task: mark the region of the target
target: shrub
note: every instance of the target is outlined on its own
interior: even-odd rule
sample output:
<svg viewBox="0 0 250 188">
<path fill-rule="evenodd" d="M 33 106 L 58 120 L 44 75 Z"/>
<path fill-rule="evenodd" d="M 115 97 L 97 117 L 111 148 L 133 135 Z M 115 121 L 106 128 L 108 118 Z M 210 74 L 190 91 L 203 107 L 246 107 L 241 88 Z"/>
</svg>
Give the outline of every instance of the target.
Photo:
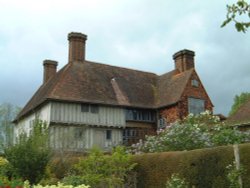
<svg viewBox="0 0 250 188">
<path fill-rule="evenodd" d="M 184 180 L 186 179 L 181 178 L 178 174 L 173 174 L 169 180 L 168 180 L 166 184 L 166 188 L 188 188 L 188 183 Z"/>
<path fill-rule="evenodd" d="M 195 116 L 191 114 L 183 120 L 176 123 L 159 132 L 159 134 L 155 136 L 146 136 L 145 142 L 140 142 L 134 145 L 132 145 L 131 150 L 132 153 L 150 152 L 177 151 L 198 149 L 231 144 L 242 143 L 249 141 L 249 132 L 242 132 L 238 130 L 224 124 L 219 121 L 218 117 L 211 115 L 210 112 L 205 112 Z"/>
<path fill-rule="evenodd" d="M 48 147 L 48 129 L 45 123 L 39 120 L 37 120 L 34 125 L 32 134 L 28 138 L 25 134 L 21 136 L 19 142 L 15 145 L 4 150 L 6 158 L 9 162 L 13 170 L 11 175 L 14 177 L 16 176 L 21 178 L 24 180 L 29 180 L 33 184 L 38 183 L 43 176 L 45 172 L 45 168 L 50 158 L 50 151 Z"/>
<path fill-rule="evenodd" d="M 66 184 L 78 185 L 84 183 L 94 187 L 113 187 L 124 184 L 126 178 L 129 171 L 131 171 L 135 165 L 130 162 L 131 156 L 126 153 L 125 148 L 121 147 L 116 147 L 112 152 L 110 156 L 103 154 L 100 149 L 95 148 L 91 150 L 90 154 L 85 158 L 80 160 L 73 168 L 69 176 L 64 178 L 63 182 Z"/>
<path fill-rule="evenodd" d="M 31 186 L 34 188 L 75 188 L 73 187 L 78 188 L 90 188 L 90 186 L 84 185 L 84 184 L 76 186 L 69 185 L 65 185 L 59 182 L 58 181 L 57 185 L 49 185 L 43 186 L 38 184 L 38 185 Z M 30 188 L 30 185 L 28 181 L 25 181 L 24 186 L 24 188 Z"/>
<path fill-rule="evenodd" d="M 230 184 L 229 188 L 240 188 L 241 186 L 239 182 L 239 177 L 243 175 L 245 172 L 245 171 L 242 165 L 241 165 L 239 169 L 236 168 L 236 165 L 234 161 L 233 164 L 229 164 L 226 168 L 228 170 L 227 177 L 228 181 L 229 179 Z"/>
</svg>

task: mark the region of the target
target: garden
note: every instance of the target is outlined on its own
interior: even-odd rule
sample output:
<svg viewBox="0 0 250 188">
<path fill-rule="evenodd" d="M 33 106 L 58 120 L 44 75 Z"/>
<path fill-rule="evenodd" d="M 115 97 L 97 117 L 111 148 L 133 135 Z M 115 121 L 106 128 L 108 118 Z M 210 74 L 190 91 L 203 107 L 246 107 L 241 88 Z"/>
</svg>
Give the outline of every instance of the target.
<svg viewBox="0 0 250 188">
<path fill-rule="evenodd" d="M 243 131 L 219 121 L 218 117 L 214 116 L 207 111 L 197 116 L 191 114 L 186 118 L 181 121 L 179 121 L 163 130 L 159 130 L 158 134 L 154 136 L 147 136 L 145 140 L 131 146 L 127 148 L 120 146 L 113 148 L 112 152 L 104 154 L 100 149 L 94 148 L 84 155 L 56 155 L 50 150 L 48 142 L 48 128 L 44 122 L 37 120 L 33 131 L 29 136 L 23 135 L 16 145 L 4 149 L 4 153 L 0 158 L 0 187 L 33 187 L 37 188 L 46 187 L 63 187 L 67 188 L 71 187 L 88 188 L 93 187 L 97 188 L 148 187 L 178 188 L 195 187 L 199 188 L 214 187 L 247 187 L 250 183 L 250 143 L 249 145 L 250 136 L 249 131 Z"/>
</svg>

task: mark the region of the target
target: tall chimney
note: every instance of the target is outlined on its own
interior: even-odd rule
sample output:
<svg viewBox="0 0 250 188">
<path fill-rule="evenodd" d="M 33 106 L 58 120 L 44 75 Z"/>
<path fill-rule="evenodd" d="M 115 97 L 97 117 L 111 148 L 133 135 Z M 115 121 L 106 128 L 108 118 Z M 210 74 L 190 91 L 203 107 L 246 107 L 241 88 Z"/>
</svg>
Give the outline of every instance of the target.
<svg viewBox="0 0 250 188">
<path fill-rule="evenodd" d="M 85 59 L 85 47 L 86 43 L 85 43 L 87 39 L 87 35 L 80 33 L 74 32 L 72 32 L 68 34 L 69 46 L 69 63 L 71 63 L 75 61 L 79 61 L 83 62 Z"/>
<path fill-rule="evenodd" d="M 43 62 L 44 68 L 44 72 L 43 83 L 46 83 L 49 79 L 55 75 L 57 71 L 57 67 L 58 63 L 57 61 L 49 60 L 44 60 Z"/>
<path fill-rule="evenodd" d="M 195 67 L 194 62 L 194 60 L 195 52 L 190 50 L 189 50 L 186 49 L 182 50 L 178 52 L 173 55 L 173 58 L 175 62 L 175 69 L 179 71 L 180 73 Z"/>
</svg>

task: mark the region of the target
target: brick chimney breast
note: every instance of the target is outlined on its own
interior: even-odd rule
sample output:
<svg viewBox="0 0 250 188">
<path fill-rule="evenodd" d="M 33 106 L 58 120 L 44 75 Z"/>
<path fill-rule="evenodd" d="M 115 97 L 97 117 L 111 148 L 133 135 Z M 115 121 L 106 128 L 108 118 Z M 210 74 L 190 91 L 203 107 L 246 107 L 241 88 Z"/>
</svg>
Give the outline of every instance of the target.
<svg viewBox="0 0 250 188">
<path fill-rule="evenodd" d="M 71 63 L 77 61 L 83 62 L 85 59 L 85 49 L 87 37 L 87 35 L 80 33 L 74 32 L 72 32 L 68 34 L 69 48 L 69 63 Z"/>
<path fill-rule="evenodd" d="M 173 58 L 175 62 L 175 68 L 179 73 L 180 71 L 180 73 L 195 67 L 194 62 L 194 60 L 195 52 L 190 50 L 185 49 L 183 50 L 182 50 L 178 52 L 176 52 L 173 56 Z"/>
<path fill-rule="evenodd" d="M 58 63 L 57 61 L 49 60 L 44 60 L 43 63 L 44 68 L 44 72 L 43 83 L 46 83 L 49 79 L 55 75 L 57 71 L 57 67 Z"/>
</svg>

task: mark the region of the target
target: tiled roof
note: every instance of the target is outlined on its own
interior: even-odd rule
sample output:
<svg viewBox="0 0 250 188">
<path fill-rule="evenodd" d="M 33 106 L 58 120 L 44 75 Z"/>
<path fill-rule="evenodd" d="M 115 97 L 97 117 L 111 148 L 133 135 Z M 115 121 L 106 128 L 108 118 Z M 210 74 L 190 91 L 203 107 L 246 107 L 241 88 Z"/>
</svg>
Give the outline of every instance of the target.
<svg viewBox="0 0 250 188">
<path fill-rule="evenodd" d="M 231 123 L 232 124 L 238 124 L 236 125 L 245 124 L 250 124 L 250 100 L 249 100 L 239 108 L 235 113 L 228 117 L 227 122 Z"/>
<path fill-rule="evenodd" d="M 116 105 L 129 107 L 148 108 L 156 108 L 169 105 L 178 102 L 184 89 L 186 84 L 190 77 L 193 71 L 193 69 L 177 74 L 173 71 L 160 76 L 153 73 L 146 72 L 129 69 L 86 61 L 84 62 L 76 62 L 70 63 L 65 66 L 53 77 L 46 83 L 42 85 L 30 100 L 17 117 L 16 120 L 20 119 L 24 116 L 31 112 L 41 104 L 48 100 L 56 100 L 72 102 L 93 103 L 111 105 Z"/>
</svg>

